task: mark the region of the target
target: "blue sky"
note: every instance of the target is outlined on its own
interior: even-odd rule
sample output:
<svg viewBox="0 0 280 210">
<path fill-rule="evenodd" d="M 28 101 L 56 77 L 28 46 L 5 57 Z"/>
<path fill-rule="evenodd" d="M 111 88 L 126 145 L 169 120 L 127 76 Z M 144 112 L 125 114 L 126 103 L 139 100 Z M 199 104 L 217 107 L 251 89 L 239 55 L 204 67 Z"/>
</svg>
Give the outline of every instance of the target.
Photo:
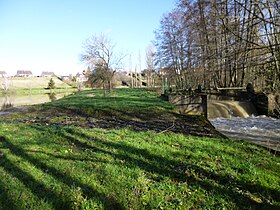
<svg viewBox="0 0 280 210">
<path fill-rule="evenodd" d="M 139 62 L 139 52 L 141 52 L 142 68 L 145 68 L 145 50 L 148 45 L 154 38 L 154 32 L 159 26 L 160 20 L 163 14 L 172 10 L 176 0 L 66 0 L 0 0 L 0 70 L 5 71 L 11 75 L 15 74 L 17 70 L 30 70 L 35 74 L 39 75 L 42 71 L 54 71 L 56 74 L 61 75 L 70 73 L 75 74 L 85 68 L 79 59 L 79 56 L 83 50 L 82 46 L 86 39 L 93 35 L 103 33 L 108 35 L 116 44 L 117 50 L 132 55 L 132 66 L 135 67 Z M 128 67 L 129 55 L 125 61 L 124 67 Z"/>
</svg>

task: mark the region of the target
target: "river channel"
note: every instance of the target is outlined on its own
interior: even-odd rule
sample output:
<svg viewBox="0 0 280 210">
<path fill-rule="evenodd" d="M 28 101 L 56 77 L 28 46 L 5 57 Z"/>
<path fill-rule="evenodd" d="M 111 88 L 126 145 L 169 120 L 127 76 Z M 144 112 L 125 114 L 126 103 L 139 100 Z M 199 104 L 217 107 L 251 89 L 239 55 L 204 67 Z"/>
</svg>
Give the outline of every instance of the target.
<svg viewBox="0 0 280 210">
<path fill-rule="evenodd" d="M 254 143 L 270 148 L 274 150 L 280 151 L 280 119 L 277 119 L 265 116 L 250 116 L 245 118 L 243 117 L 234 117 L 224 118 L 220 117 L 209 120 L 215 128 L 222 133 L 227 136 L 234 139 L 243 139 L 248 140 Z"/>
<path fill-rule="evenodd" d="M 72 93 L 73 92 L 65 92 L 63 93 L 55 93 L 43 94 L 39 94 L 19 95 L 4 95 L 0 96 L 0 113 L 4 111 L 9 108 L 16 107 L 18 107 L 26 105 L 31 105 L 49 102 L 52 101 L 62 98 Z"/>
</svg>

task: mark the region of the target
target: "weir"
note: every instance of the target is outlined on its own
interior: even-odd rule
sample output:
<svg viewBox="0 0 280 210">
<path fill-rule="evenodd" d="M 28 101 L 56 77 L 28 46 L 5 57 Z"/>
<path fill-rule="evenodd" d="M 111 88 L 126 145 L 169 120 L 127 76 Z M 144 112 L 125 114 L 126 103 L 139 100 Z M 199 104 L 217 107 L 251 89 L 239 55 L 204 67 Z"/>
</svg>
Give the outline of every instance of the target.
<svg viewBox="0 0 280 210">
<path fill-rule="evenodd" d="M 220 93 L 199 93 L 186 95 L 172 94 L 168 95 L 168 100 L 177 106 L 182 113 L 205 114 L 213 126 L 221 133 L 233 139 L 244 139 L 267 148 L 272 151 L 280 152 L 280 119 L 273 118 L 269 116 L 280 116 L 279 111 L 275 112 L 280 103 L 280 96 L 271 94 L 267 95 L 263 94 L 249 94 L 244 91 L 235 95 L 228 95 Z"/>
<path fill-rule="evenodd" d="M 259 115 L 274 116 L 275 110 L 275 100 L 270 100 L 272 96 L 261 94 L 249 94 L 243 91 L 237 94 L 232 94 L 230 95 L 217 92 L 208 93 L 186 94 L 182 95 L 178 94 L 172 94 L 168 95 L 168 101 L 176 105 L 179 110 L 183 113 L 190 114 L 202 114 L 206 116 L 211 119 L 213 118 L 222 117 L 226 118 L 233 117 L 248 117 L 253 115 L 255 116 Z"/>
<path fill-rule="evenodd" d="M 253 115 L 256 116 L 257 112 L 255 107 L 252 102 L 248 101 L 230 101 L 224 100 L 218 101 L 212 100 L 214 101 L 209 100 L 207 104 L 207 117 L 210 119 L 222 117 L 224 118 L 237 117 L 248 117 Z"/>
</svg>

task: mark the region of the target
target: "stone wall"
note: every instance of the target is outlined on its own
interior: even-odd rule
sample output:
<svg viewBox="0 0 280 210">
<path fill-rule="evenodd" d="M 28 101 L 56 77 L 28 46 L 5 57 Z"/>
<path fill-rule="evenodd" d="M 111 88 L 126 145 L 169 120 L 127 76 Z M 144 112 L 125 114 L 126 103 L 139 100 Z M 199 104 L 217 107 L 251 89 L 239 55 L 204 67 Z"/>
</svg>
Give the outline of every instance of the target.
<svg viewBox="0 0 280 210">
<path fill-rule="evenodd" d="M 254 94 L 254 93 L 250 94 L 244 91 L 234 95 L 225 95 L 216 93 L 202 94 L 187 95 L 173 94 L 168 95 L 168 101 L 176 105 L 179 110 L 183 113 L 190 114 L 201 114 L 207 116 L 207 107 L 208 101 L 225 101 L 223 100 L 230 101 L 251 102 L 255 107 L 256 111 L 258 115 L 263 115 L 275 117 L 280 117 L 280 94 L 270 94 L 258 93 Z"/>
<path fill-rule="evenodd" d="M 257 93 L 259 94 L 255 94 L 254 98 L 252 101 L 254 104 L 256 108 L 259 115 L 265 115 L 275 117 L 280 117 L 280 94 L 271 94 Z"/>
<path fill-rule="evenodd" d="M 201 114 L 206 116 L 207 114 L 207 96 L 206 94 L 186 95 L 180 95 L 170 94 L 168 97 L 168 101 L 176 105 L 179 110 L 184 113 L 195 114 Z"/>
<path fill-rule="evenodd" d="M 256 110 L 259 116 L 260 115 L 267 115 L 267 117 L 269 112 L 268 109 L 268 99 L 267 95 L 266 95 L 262 93 L 257 93 L 259 94 L 255 94 L 252 100 L 252 101 L 256 108 Z"/>
</svg>

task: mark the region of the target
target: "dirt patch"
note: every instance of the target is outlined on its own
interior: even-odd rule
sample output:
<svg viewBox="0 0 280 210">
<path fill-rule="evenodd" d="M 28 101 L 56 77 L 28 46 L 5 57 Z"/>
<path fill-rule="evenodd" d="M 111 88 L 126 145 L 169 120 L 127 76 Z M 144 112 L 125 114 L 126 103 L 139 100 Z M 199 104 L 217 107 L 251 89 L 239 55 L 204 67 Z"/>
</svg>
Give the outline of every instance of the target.
<svg viewBox="0 0 280 210">
<path fill-rule="evenodd" d="M 154 131 L 159 133 L 168 132 L 181 133 L 187 135 L 215 137 L 225 137 L 217 131 L 215 129 L 207 119 L 202 116 L 184 115 L 171 112 L 153 113 L 131 113 L 127 111 L 97 111 L 91 114 L 87 114 L 81 110 L 69 109 L 60 110 L 56 109 L 41 110 L 37 110 L 31 107 L 31 108 L 15 112 L 13 115 L 6 116 L 6 120 L 12 120 L 14 123 L 16 119 L 20 123 L 35 124 L 54 125 L 67 126 L 74 126 L 86 128 L 120 129 L 127 128 L 137 131 Z"/>
</svg>

